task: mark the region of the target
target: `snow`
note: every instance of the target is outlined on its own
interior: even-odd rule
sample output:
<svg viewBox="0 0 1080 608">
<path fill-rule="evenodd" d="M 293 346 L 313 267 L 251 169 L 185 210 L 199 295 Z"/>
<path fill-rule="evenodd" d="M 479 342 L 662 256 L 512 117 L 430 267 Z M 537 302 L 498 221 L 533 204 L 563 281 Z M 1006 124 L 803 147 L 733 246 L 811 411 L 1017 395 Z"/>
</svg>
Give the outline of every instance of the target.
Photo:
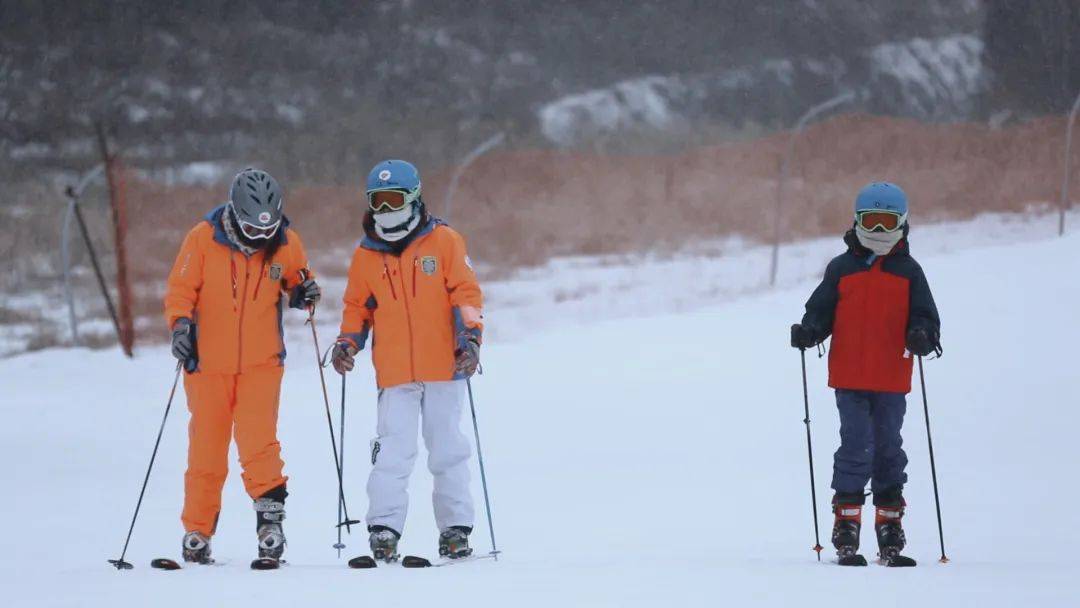
<svg viewBox="0 0 1080 608">
<path fill-rule="evenodd" d="M 235 470 L 228 483 L 214 552 L 229 564 L 163 574 L 147 567 L 151 557 L 178 555 L 186 415 L 182 390 L 174 404 L 128 556 L 137 569 L 118 573 L 105 562 L 120 551 L 173 374 L 166 347 L 144 348 L 132 362 L 111 351 L 52 350 L 0 360 L 0 443 L 5 531 L 0 560 L 0 583 L 9 606 L 371 605 L 436 606 L 836 605 L 840 598 L 865 598 L 877 605 L 1075 606 L 1076 600 L 1075 467 L 1080 458 L 1074 346 L 1079 343 L 1080 234 L 1054 238 L 1029 226 L 987 220 L 950 230 L 927 228 L 913 234 L 914 253 L 925 268 L 943 314 L 945 356 L 926 365 L 949 564 L 938 565 L 937 533 L 919 393 L 910 398 L 905 437 L 910 461 L 906 529 L 916 569 L 843 569 L 814 560 L 798 353 L 786 346 L 787 332 L 837 241 L 800 245 L 801 266 L 786 265 L 783 287 L 773 291 L 716 293 L 714 302 L 697 307 L 667 304 L 697 290 L 698 274 L 663 271 L 646 261 L 640 279 L 663 290 L 646 298 L 625 271 L 558 265 L 568 282 L 602 284 L 580 301 L 612 302 L 610 284 L 624 283 L 636 315 L 595 318 L 552 306 L 552 322 L 502 338 L 493 331 L 483 353 L 487 373 L 473 382 L 502 559 L 439 569 L 350 571 L 343 560 L 364 551 L 365 535 L 355 530 L 340 561 L 333 554 L 336 485 L 310 335 L 293 334 L 283 389 L 280 431 L 290 482 L 288 567 L 273 574 L 247 570 L 254 551 L 254 517 Z M 353 517 L 364 513 L 367 442 L 375 425 L 372 375 L 365 362 L 348 380 L 346 492 Z M 828 543 L 828 481 L 838 422 L 825 381 L 825 361 L 807 357 L 823 545 Z M 432 556 L 436 537 L 428 499 L 431 481 L 420 460 L 412 485 L 413 506 L 402 547 L 405 552 Z M 478 477 L 474 486 L 479 517 L 473 543 L 481 552 L 489 546 Z M 519 323 L 492 303 L 488 323 Z M 332 402 L 339 393 L 338 378 L 328 378 Z M 732 265 L 733 282 L 751 271 Z M 328 324 L 319 329 L 324 345 L 333 333 Z M 866 553 L 872 555 L 873 539 L 864 535 Z M 720 273 L 706 280 L 724 286 Z"/>
<path fill-rule="evenodd" d="M 880 44 L 869 51 L 872 81 L 891 80 L 896 83 L 898 93 L 907 107 L 918 109 L 918 115 L 927 118 L 943 118 L 958 110 L 963 115 L 971 111 L 978 96 L 989 83 L 982 63 L 983 41 L 976 35 L 963 34 L 930 40 L 917 38 L 905 42 Z"/>
</svg>

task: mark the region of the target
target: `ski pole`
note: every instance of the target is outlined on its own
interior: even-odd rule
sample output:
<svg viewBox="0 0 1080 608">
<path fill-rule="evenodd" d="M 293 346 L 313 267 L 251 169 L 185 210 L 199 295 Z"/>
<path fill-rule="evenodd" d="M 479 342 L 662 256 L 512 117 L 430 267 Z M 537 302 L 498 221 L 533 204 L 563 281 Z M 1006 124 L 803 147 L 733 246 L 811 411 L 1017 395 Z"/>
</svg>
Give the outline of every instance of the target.
<svg viewBox="0 0 1080 608">
<path fill-rule="evenodd" d="M 152 454 L 137 502 L 121 555 L 118 559 L 111 559 L 107 561 L 119 570 L 128 570 L 133 569 L 133 565 L 125 560 L 126 553 L 141 506 L 162 437 L 165 426 L 184 363 L 182 361 L 177 363 L 175 376 L 169 395 L 162 420 L 152 453 Z"/>
<path fill-rule="evenodd" d="M 341 403 L 339 428 L 340 438 L 340 463 L 339 467 L 342 480 L 344 476 L 344 469 L 345 457 L 344 453 L 345 441 L 345 419 L 346 387 L 346 376 L 341 373 Z M 334 548 L 337 549 L 339 559 L 341 550 L 345 547 L 341 539 L 341 532 L 342 524 L 337 525 L 338 538 Z M 338 517 L 338 521 L 342 522 L 342 510 L 344 506 L 344 500 L 339 500 Z M 360 522 L 356 521 L 346 520 L 346 526 Z"/>
<path fill-rule="evenodd" d="M 311 327 L 317 366 L 319 373 L 325 408 L 330 436 L 335 467 L 338 480 L 338 500 L 339 512 L 343 511 L 345 520 L 338 519 L 339 537 L 340 535 L 340 527 L 344 525 L 351 535 L 351 525 L 358 522 L 349 518 L 343 490 L 343 479 L 337 444 L 332 423 L 332 416 L 330 410 L 328 394 L 323 367 L 323 361 L 320 355 L 320 351 L 314 319 L 314 306 L 310 306 L 308 310 L 309 314 L 307 322 Z M 340 541 L 333 546 L 341 552 L 337 545 L 341 545 Z"/>
<path fill-rule="evenodd" d="M 818 561 L 821 561 L 821 552 L 823 548 L 820 543 L 820 538 L 816 497 L 816 489 L 811 438 L 809 410 L 809 404 L 805 352 L 805 348 L 800 348 L 802 367 L 802 377 L 804 397 L 804 422 L 806 429 L 812 503 L 813 519 L 814 523 L 815 543 L 813 549 L 817 554 Z"/>
<path fill-rule="evenodd" d="M 926 427 L 935 501 L 937 520 L 939 531 L 939 539 L 941 551 L 940 563 L 948 563 L 944 546 L 943 529 L 940 503 L 934 451 L 932 443 L 925 379 L 923 364 L 923 356 L 918 356 L 920 381 L 923 399 Z"/>
<path fill-rule="evenodd" d="M 497 562 L 499 552 L 497 549 L 490 504 L 489 494 L 481 446 L 473 394 L 471 386 L 471 380 L 467 378 L 466 382 L 476 443 L 479 466 L 480 470 L 490 537 L 492 545 L 492 549 L 491 554 Z"/>
</svg>

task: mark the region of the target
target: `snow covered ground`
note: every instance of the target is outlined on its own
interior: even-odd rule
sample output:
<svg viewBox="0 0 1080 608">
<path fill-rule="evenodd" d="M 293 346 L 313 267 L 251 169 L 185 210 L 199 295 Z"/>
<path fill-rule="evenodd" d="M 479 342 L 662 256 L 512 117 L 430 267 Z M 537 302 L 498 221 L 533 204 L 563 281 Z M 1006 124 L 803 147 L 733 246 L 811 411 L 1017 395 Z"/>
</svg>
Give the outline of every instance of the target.
<svg viewBox="0 0 1080 608">
<path fill-rule="evenodd" d="M 787 346 L 787 333 L 825 260 L 839 249 L 837 241 L 807 243 L 777 291 L 756 292 L 753 285 L 725 292 L 722 275 L 663 270 L 663 263 L 588 269 L 559 268 L 565 285 L 595 286 L 592 292 L 516 312 L 501 303 L 532 288 L 494 287 L 488 321 L 519 326 L 512 332 L 493 331 L 483 353 L 487 373 L 474 382 L 501 559 L 432 570 L 348 571 L 343 559 L 365 551 L 365 535 L 354 531 L 341 561 L 334 555 L 336 488 L 311 340 L 294 327 L 284 387 L 280 434 L 290 478 L 288 567 L 274 574 L 247 570 L 254 551 L 254 517 L 235 470 L 228 483 L 215 552 L 227 565 L 165 573 L 147 567 L 152 556 L 178 556 L 186 412 L 182 393 L 177 396 L 128 556 L 137 569 L 118 573 L 105 562 L 119 554 L 169 388 L 173 366 L 166 348 L 146 348 L 131 362 L 111 351 L 51 350 L 0 360 L 0 458 L 2 462 L 0 581 L 5 606 L 430 606 L 835 605 L 856 599 L 882 606 L 1076 606 L 1076 465 L 1080 460 L 1074 346 L 1080 343 L 1080 234 L 1058 239 L 1008 231 L 995 240 L 979 222 L 950 232 L 927 229 L 913 236 L 913 250 L 926 269 L 944 318 L 945 357 L 926 364 L 950 564 L 940 566 L 921 401 L 913 393 L 906 428 L 909 469 L 907 532 L 918 569 L 843 569 L 814 559 L 798 354 Z M 346 481 L 351 515 L 363 515 L 367 443 L 375 424 L 372 376 L 367 368 L 350 376 Z M 808 358 L 822 544 L 827 544 L 829 481 L 838 422 L 825 381 L 825 361 Z M 407 553 L 433 555 L 435 534 L 428 497 L 431 485 L 421 457 L 412 487 L 413 504 L 402 548 Z M 474 544 L 483 551 L 489 542 L 481 507 Z M 732 284 L 762 267 L 737 264 L 729 270 Z M 700 288 L 703 282 L 716 285 L 714 305 Z M 662 290 L 635 290 L 634 276 Z M 329 379 L 332 400 L 341 388 L 336 377 Z M 333 335 L 330 325 L 319 328 L 324 344 Z"/>
</svg>

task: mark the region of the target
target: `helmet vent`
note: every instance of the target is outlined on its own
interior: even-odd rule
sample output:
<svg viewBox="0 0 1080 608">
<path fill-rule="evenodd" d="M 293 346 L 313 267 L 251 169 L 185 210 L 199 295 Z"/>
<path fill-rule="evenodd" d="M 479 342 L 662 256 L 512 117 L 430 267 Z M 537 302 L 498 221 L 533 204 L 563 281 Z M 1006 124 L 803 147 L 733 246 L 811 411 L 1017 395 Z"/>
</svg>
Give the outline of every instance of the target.
<svg viewBox="0 0 1080 608">
<path fill-rule="evenodd" d="M 261 202 L 258 197 L 253 194 L 252 194 L 250 195 L 249 195 L 253 202 L 254 202 L 257 204 L 261 204 Z"/>
</svg>

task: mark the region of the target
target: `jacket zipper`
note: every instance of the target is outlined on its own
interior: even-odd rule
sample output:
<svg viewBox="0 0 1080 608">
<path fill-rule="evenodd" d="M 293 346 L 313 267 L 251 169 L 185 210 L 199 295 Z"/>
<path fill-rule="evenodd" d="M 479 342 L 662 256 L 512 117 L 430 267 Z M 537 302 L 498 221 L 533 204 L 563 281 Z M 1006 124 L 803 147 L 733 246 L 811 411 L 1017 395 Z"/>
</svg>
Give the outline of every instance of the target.
<svg viewBox="0 0 1080 608">
<path fill-rule="evenodd" d="M 393 299 L 396 301 L 397 300 L 395 287 L 390 272 L 385 255 L 383 255 L 384 271 L 384 276 L 387 280 L 389 284 Z"/>
<path fill-rule="evenodd" d="M 403 299 L 406 310 L 407 322 L 409 337 L 409 351 L 411 379 L 415 383 L 416 377 L 414 355 L 413 332 L 411 313 L 407 294 L 403 292 Z M 399 273 L 402 281 L 403 291 L 405 290 L 403 269 L 400 256 L 398 260 Z M 391 286 L 393 284 L 391 279 Z M 415 273 L 415 265 L 414 270 Z"/>
<path fill-rule="evenodd" d="M 419 264 L 419 260 L 415 255 L 413 259 L 412 278 L 412 295 L 415 300 L 416 297 L 416 279 L 417 265 Z"/>
<path fill-rule="evenodd" d="M 245 306 L 247 298 L 242 296 L 240 300 L 238 326 L 238 349 L 237 374 L 241 374 L 242 366 L 243 336 L 243 322 Z M 244 278 L 243 289 L 245 293 L 249 282 L 249 259 L 244 255 Z"/>
<path fill-rule="evenodd" d="M 251 298 L 253 302 L 256 300 L 259 290 L 261 286 L 261 281 L 263 276 L 266 272 L 266 265 L 265 260 L 260 266 L 260 270 L 255 289 L 253 293 Z"/>
</svg>

